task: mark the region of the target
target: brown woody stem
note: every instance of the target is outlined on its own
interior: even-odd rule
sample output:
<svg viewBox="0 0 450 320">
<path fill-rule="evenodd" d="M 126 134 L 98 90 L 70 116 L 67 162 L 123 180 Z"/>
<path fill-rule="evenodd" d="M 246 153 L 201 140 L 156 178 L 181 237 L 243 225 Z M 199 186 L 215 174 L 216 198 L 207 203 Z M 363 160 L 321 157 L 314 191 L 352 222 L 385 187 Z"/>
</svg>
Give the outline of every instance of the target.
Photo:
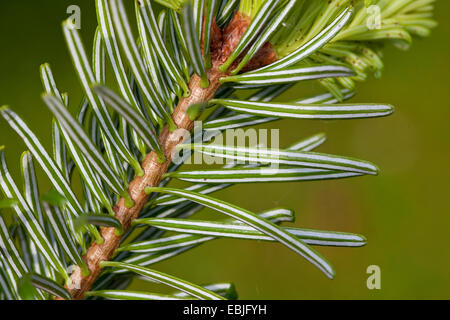
<svg viewBox="0 0 450 320">
<path fill-rule="evenodd" d="M 226 75 L 217 68 L 225 61 L 236 46 L 248 26 L 250 20 L 238 13 L 223 32 L 214 23 L 211 38 L 211 50 L 212 66 L 207 73 L 210 84 L 207 88 L 202 88 L 200 76 L 195 75 L 190 79 L 189 88 L 191 93 L 189 97 L 181 99 L 171 117 L 179 130 L 171 132 L 167 126 L 163 130 L 159 138 L 159 141 L 167 161 L 161 163 L 156 152 L 150 152 L 141 164 L 145 174 L 140 177 L 136 176 L 130 184 L 128 192 L 134 203 L 134 207 L 127 206 L 124 198 L 120 199 L 114 208 L 115 216 L 121 223 L 125 232 L 131 227 L 131 223 L 138 215 L 148 200 L 149 196 L 144 190 L 150 186 L 158 186 L 163 176 L 167 171 L 177 145 L 183 141 L 183 130 L 192 131 L 194 122 L 187 115 L 187 109 L 194 104 L 208 101 L 213 98 L 220 86 L 219 79 Z M 114 228 L 101 228 L 101 235 L 105 241 L 101 244 L 93 243 L 84 257 L 83 257 L 90 271 L 90 276 L 83 277 L 81 268 L 76 267 L 71 276 L 71 285 L 67 287 L 73 298 L 77 300 L 83 298 L 85 293 L 90 289 L 102 270 L 98 263 L 110 260 L 120 244 L 122 237 L 117 235 Z M 270 63 L 276 58 L 268 43 L 262 50 L 260 55 L 256 55 L 249 63 L 251 69 Z"/>
</svg>

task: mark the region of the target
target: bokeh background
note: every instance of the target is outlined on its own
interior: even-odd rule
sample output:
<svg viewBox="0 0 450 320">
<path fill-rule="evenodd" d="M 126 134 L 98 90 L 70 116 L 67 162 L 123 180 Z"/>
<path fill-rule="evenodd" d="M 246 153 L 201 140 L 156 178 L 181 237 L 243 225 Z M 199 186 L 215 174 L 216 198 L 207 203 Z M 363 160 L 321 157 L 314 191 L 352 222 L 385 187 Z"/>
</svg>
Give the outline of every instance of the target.
<svg viewBox="0 0 450 320">
<path fill-rule="evenodd" d="M 286 146 L 314 133 L 325 132 L 329 141 L 319 151 L 357 157 L 375 162 L 381 169 L 380 176 L 334 181 L 238 186 L 219 192 L 218 197 L 255 211 L 284 206 L 297 210 L 297 227 L 353 232 L 365 235 L 369 241 L 366 247 L 353 249 L 341 248 L 318 248 L 335 266 L 337 278 L 329 281 L 314 267 L 281 245 L 231 240 L 218 240 L 153 267 L 197 283 L 234 281 L 241 299 L 450 299 L 450 252 L 448 248 L 450 224 L 449 195 L 450 135 L 449 131 L 450 109 L 450 1 L 441 0 L 436 3 L 436 18 L 440 24 L 430 38 L 416 40 L 408 53 L 389 48 L 385 52 L 385 71 L 381 80 L 372 79 L 358 86 L 358 93 L 353 102 L 386 102 L 395 105 L 396 113 L 388 118 L 345 121 L 281 121 L 266 128 L 281 127 L 282 146 Z M 38 69 L 41 63 L 50 61 L 61 90 L 70 92 L 71 106 L 75 111 L 81 98 L 81 91 L 65 46 L 60 26 L 69 5 L 76 4 L 82 8 L 82 36 L 87 44 L 91 43 L 96 24 L 94 1 L 58 0 L 1 1 L 0 9 L 0 104 L 8 104 L 25 118 L 49 147 L 50 139 L 50 114 L 40 100 L 41 88 Z M 7 159 L 18 177 L 19 157 L 25 147 L 4 121 L 0 119 L 0 145 L 7 145 Z M 369 265 L 379 265 L 381 269 L 381 290 L 368 291 L 366 270 Z M 304 83 L 288 92 L 285 98 L 314 90 L 314 84 Z M 142 282 L 134 282 L 134 289 L 160 289 Z M 207 211 L 200 216 L 217 217 L 215 213 Z M 41 182 L 42 189 L 50 187 Z"/>
</svg>

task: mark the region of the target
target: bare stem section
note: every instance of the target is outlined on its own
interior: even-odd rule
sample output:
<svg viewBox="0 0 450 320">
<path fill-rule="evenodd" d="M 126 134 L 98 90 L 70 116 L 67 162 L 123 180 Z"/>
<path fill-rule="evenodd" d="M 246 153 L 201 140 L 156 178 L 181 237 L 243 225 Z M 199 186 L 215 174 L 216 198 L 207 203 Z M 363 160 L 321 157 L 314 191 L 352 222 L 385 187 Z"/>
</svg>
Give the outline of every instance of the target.
<svg viewBox="0 0 450 320">
<path fill-rule="evenodd" d="M 211 46 L 212 68 L 207 71 L 210 84 L 208 88 L 202 88 L 200 83 L 201 79 L 196 74 L 191 78 L 189 86 L 191 95 L 181 100 L 172 114 L 172 118 L 179 129 L 171 133 L 166 125 L 158 139 L 167 159 L 164 163 L 160 163 L 155 152 L 149 153 L 143 162 L 142 167 L 145 173 L 142 177 L 135 177 L 131 183 L 128 191 L 135 205 L 130 208 L 126 206 L 125 199 L 121 198 L 114 208 L 115 216 L 122 224 L 125 231 L 129 230 L 131 223 L 138 215 L 148 200 L 149 196 L 145 191 L 146 187 L 159 185 L 162 177 L 167 171 L 177 145 L 183 142 L 182 131 L 186 130 L 190 132 L 193 128 L 193 124 L 186 112 L 189 107 L 193 104 L 207 101 L 213 98 L 220 86 L 219 78 L 227 75 L 219 71 L 218 67 L 224 62 L 233 51 L 249 24 L 249 19 L 237 13 L 235 17 L 222 32 L 215 24 L 212 31 Z M 89 277 L 83 277 L 80 267 L 76 267 L 71 276 L 72 282 L 68 289 L 74 299 L 82 299 L 101 273 L 100 262 L 110 260 L 115 251 L 119 247 L 122 237 L 115 234 L 115 228 L 105 228 L 100 231 L 104 241 L 101 245 L 94 242 L 84 257 L 90 272 Z M 268 64 L 276 58 L 268 43 L 249 63 L 247 69 L 253 69 Z"/>
</svg>

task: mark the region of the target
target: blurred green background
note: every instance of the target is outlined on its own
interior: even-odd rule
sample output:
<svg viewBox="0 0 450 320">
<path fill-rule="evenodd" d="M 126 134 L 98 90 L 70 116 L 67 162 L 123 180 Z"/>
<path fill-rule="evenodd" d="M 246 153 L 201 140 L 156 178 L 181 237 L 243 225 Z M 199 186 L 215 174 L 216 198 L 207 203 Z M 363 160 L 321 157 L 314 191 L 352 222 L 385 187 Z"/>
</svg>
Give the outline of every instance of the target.
<svg viewBox="0 0 450 320">
<path fill-rule="evenodd" d="M 178 257 L 153 266 L 159 270 L 199 283 L 234 281 L 241 299 L 450 299 L 450 251 L 447 246 L 450 226 L 449 191 L 450 135 L 448 131 L 450 116 L 450 38 L 450 1 L 439 0 L 436 5 L 436 18 L 440 24 L 429 39 L 416 39 L 410 52 L 403 52 L 390 48 L 386 50 L 384 75 L 381 80 L 372 79 L 358 86 L 358 94 L 352 101 L 392 103 L 396 108 L 395 114 L 387 118 L 368 120 L 338 121 L 282 121 L 267 127 L 281 127 L 282 147 L 315 133 L 325 132 L 330 140 L 318 150 L 324 152 L 352 156 L 372 161 L 382 169 L 379 176 L 336 181 L 237 186 L 220 192 L 217 197 L 256 211 L 283 206 L 297 210 L 297 227 L 353 232 L 365 235 L 369 242 L 366 247 L 353 249 L 339 248 L 318 248 L 333 264 L 337 272 L 336 280 L 328 280 L 315 268 L 283 246 L 275 244 L 225 240 L 214 241 Z M 96 23 L 94 1 L 56 0 L 1 1 L 0 8 L 0 104 L 8 104 L 28 121 L 49 147 L 50 139 L 50 114 L 40 100 L 41 89 L 38 68 L 41 63 L 50 61 L 61 90 L 70 92 L 72 109 L 77 107 L 82 94 L 64 43 L 60 25 L 70 4 L 78 4 L 82 10 L 82 33 L 85 43 L 91 44 Z M 18 177 L 19 157 L 25 147 L 4 121 L 0 119 L 0 145 L 5 145 L 10 165 Z M 366 268 L 371 265 L 379 265 L 381 269 L 381 290 L 368 291 Z M 290 91 L 287 96 L 310 92 L 315 84 L 305 83 Z M 148 284 L 136 281 L 133 288 L 144 289 Z M 42 189 L 50 187 L 41 182 Z M 218 216 L 210 211 L 207 216 Z"/>
</svg>

